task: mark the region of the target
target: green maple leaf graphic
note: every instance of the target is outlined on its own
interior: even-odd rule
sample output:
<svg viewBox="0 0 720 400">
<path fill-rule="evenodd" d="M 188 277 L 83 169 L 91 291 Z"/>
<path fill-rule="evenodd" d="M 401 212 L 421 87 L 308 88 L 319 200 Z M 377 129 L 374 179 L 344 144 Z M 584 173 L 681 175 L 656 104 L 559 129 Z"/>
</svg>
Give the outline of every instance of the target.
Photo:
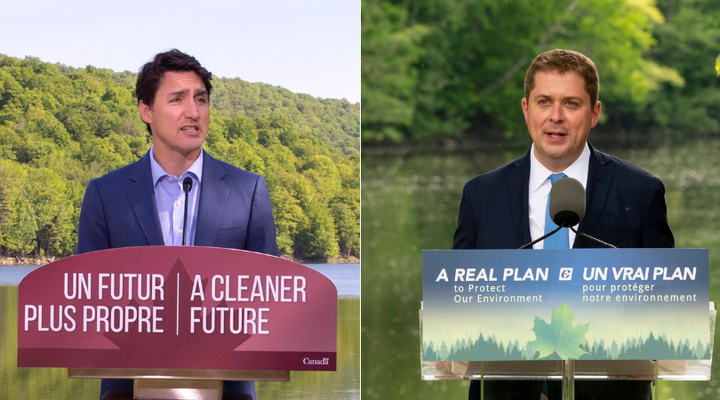
<svg viewBox="0 0 720 400">
<path fill-rule="evenodd" d="M 541 359 L 551 355 L 550 359 L 557 359 L 556 354 L 561 360 L 576 359 L 585 354 L 589 354 L 578 346 L 586 341 L 585 334 L 587 333 L 589 324 L 581 324 L 573 327 L 574 314 L 570 313 L 570 307 L 565 303 L 558 308 L 552 310 L 551 320 L 550 324 L 536 316 L 534 322 L 533 330 L 537 339 L 530 343 L 534 350 L 539 352 Z"/>
</svg>

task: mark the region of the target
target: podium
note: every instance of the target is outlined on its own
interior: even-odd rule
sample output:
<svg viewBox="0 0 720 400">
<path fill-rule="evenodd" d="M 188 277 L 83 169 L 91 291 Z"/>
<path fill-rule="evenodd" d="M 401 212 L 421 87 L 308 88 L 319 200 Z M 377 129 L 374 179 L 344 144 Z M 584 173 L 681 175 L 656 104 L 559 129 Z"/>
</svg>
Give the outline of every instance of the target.
<svg viewBox="0 0 720 400">
<path fill-rule="evenodd" d="M 222 382 L 234 380 L 264 380 L 289 381 L 290 371 L 335 371 L 336 365 L 337 331 L 337 290 L 329 279 L 312 269 L 291 261 L 248 251 L 202 247 L 149 246 L 98 251 L 63 259 L 37 269 L 23 279 L 18 287 L 18 367 L 65 367 L 70 377 L 134 379 L 134 393 L 114 393 L 108 398 L 149 399 L 242 399 L 242 396 L 222 396 Z"/>
<path fill-rule="evenodd" d="M 133 393 L 109 392 L 102 398 L 110 400 L 159 399 L 190 400 L 252 400 L 251 395 L 224 395 L 222 390 L 224 381 L 240 380 L 245 381 L 290 381 L 290 371 L 238 371 L 216 370 L 184 370 L 162 369 L 116 369 L 94 368 L 68 368 L 68 378 L 90 378 L 133 379 Z"/>
<path fill-rule="evenodd" d="M 535 251 L 513 250 L 440 250 L 423 252 L 423 299 L 420 312 L 422 380 L 466 379 L 493 380 L 563 380 L 563 399 L 574 398 L 574 380 L 709 380 L 717 310 L 714 303 L 709 302 L 708 249 L 576 249 Z"/>
</svg>

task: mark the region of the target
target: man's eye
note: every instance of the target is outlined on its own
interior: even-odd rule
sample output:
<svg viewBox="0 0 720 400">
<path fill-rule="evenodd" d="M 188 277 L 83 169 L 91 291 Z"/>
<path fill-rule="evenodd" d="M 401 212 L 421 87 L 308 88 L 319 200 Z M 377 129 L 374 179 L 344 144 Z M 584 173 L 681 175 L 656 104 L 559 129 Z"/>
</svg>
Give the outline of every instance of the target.
<svg viewBox="0 0 720 400">
<path fill-rule="evenodd" d="M 201 104 L 204 104 L 208 101 L 204 98 L 198 98 L 195 100 Z"/>
<path fill-rule="evenodd" d="M 567 102 L 568 106 L 572 106 L 573 107 L 577 106 L 577 103 L 573 101 L 569 101 Z"/>
<path fill-rule="evenodd" d="M 173 97 L 175 98 L 171 98 L 170 102 L 179 102 L 181 100 L 180 97 Z"/>
<path fill-rule="evenodd" d="M 545 99 L 543 99 L 539 101 L 539 104 L 544 105 L 549 104 L 549 101 Z"/>
</svg>

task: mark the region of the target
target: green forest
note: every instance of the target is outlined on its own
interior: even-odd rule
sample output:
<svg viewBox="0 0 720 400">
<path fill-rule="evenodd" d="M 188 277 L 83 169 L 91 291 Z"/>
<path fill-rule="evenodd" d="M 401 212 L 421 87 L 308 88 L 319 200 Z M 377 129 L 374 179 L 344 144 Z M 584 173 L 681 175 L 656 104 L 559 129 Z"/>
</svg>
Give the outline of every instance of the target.
<svg viewBox="0 0 720 400">
<path fill-rule="evenodd" d="M 93 67 L 79 68 L 47 63 L 31 56 L 23 60 L 0 54 L 0 256 L 46 258 L 72 256 L 76 245 L 78 219 L 85 188 L 90 180 L 139 159 L 150 148 L 151 138 L 139 116 L 134 91 L 137 74 Z M 241 168 L 264 175 L 268 183 L 276 223 L 278 245 L 283 256 L 301 260 L 322 260 L 359 257 L 359 181 L 360 107 L 345 100 L 321 99 L 270 85 L 216 77 L 213 81 L 209 132 L 204 147 L 211 155 Z"/>
<path fill-rule="evenodd" d="M 577 359 L 584 360 L 627 360 L 650 359 L 672 360 L 711 359 L 710 345 L 704 345 L 699 341 L 693 347 L 688 340 L 680 340 L 676 345 L 672 340 L 668 341 L 664 335 L 657 337 L 651 332 L 646 339 L 642 338 L 628 339 L 619 346 L 614 340 L 609 347 L 602 340 L 591 345 L 586 341 L 578 346 L 584 354 Z M 550 356 L 539 358 L 540 353 L 534 350 L 529 340 L 523 348 L 518 341 L 505 345 L 494 336 L 486 339 L 481 334 L 477 339 L 459 340 L 448 348 L 444 340 L 438 348 L 433 342 L 423 344 L 423 361 L 491 360 L 516 360 L 559 359 L 555 353 Z"/>
<path fill-rule="evenodd" d="M 673 142 L 720 133 L 720 81 L 715 70 L 720 47 L 720 2 L 713 0 L 553 0 L 539 2 L 532 0 L 362 0 L 362 145 L 423 142 L 460 137 L 480 140 L 525 138 L 527 134 L 520 107 L 525 72 L 536 55 L 546 50 L 564 48 L 580 51 L 595 61 L 600 74 L 601 121 L 593 137 L 604 137 L 620 143 L 644 141 L 649 138 Z"/>
</svg>

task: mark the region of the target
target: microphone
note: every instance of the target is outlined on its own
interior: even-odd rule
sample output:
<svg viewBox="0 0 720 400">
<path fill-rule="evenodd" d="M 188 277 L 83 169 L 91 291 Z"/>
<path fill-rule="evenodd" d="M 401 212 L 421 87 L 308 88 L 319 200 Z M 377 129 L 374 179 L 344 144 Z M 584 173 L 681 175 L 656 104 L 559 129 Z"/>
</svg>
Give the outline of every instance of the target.
<svg viewBox="0 0 720 400">
<path fill-rule="evenodd" d="M 581 221 L 585 214 L 586 203 L 585 202 L 585 191 L 581 183 L 575 179 L 567 177 L 558 180 L 553 184 L 550 192 L 549 207 L 549 214 L 553 222 L 560 227 L 572 227 L 576 225 Z"/>
<path fill-rule="evenodd" d="M 183 220 L 183 230 L 182 245 L 185 247 L 186 243 L 187 219 L 188 213 L 189 192 L 191 191 L 193 185 L 193 181 L 191 177 L 185 177 L 182 184 L 185 195 L 184 217 Z"/>
<path fill-rule="evenodd" d="M 536 243 L 554 234 L 564 227 L 567 227 L 578 235 L 610 248 L 616 248 L 615 246 L 573 229 L 584 217 L 586 209 L 586 197 L 585 190 L 580 182 L 575 179 L 569 177 L 565 177 L 558 180 L 553 184 L 550 192 L 549 207 L 549 215 L 558 228 L 539 238 L 519 248 L 524 249 L 530 247 Z"/>
</svg>

